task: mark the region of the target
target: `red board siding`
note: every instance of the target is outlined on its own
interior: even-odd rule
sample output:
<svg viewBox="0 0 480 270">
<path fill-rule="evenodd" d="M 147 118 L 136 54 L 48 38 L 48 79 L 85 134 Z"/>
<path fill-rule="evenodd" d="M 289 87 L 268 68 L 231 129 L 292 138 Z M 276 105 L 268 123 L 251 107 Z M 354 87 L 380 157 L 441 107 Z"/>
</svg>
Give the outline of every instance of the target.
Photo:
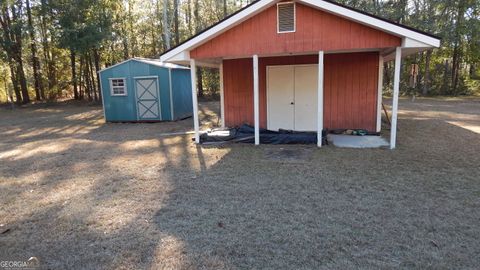
<svg viewBox="0 0 480 270">
<path fill-rule="evenodd" d="M 223 62 L 224 78 L 224 91 L 225 113 L 225 124 L 228 126 L 234 126 L 246 123 L 253 125 L 253 63 L 252 59 L 235 59 L 233 60 L 226 60 Z"/>
<path fill-rule="evenodd" d="M 349 54 L 333 54 L 325 55 L 324 82 L 324 126 L 329 129 L 350 128 L 361 128 L 374 131 L 376 127 L 376 108 L 378 73 L 378 53 L 351 53 Z M 225 121 L 227 126 L 236 126 L 245 123 L 253 125 L 253 66 L 252 59 L 223 60 L 224 74 Z M 273 57 L 259 58 L 260 124 L 262 128 L 266 128 L 266 65 L 285 65 L 318 64 L 318 55 L 308 55 L 306 56 Z"/>
<path fill-rule="evenodd" d="M 286 53 L 312 53 L 322 50 L 326 51 L 339 50 L 368 49 L 374 49 L 401 46 L 401 38 L 389 34 L 331 14 L 297 3 L 296 8 L 296 32 L 290 33 L 277 33 L 277 13 L 275 5 L 205 43 L 189 52 L 192 58 L 204 58 L 227 57 L 231 58 L 240 57 L 249 57 L 254 54 L 265 55 L 272 55 Z"/>
<path fill-rule="evenodd" d="M 370 131 L 375 131 L 376 127 L 376 114 L 378 74 L 378 53 L 353 53 L 351 54 L 334 54 L 325 56 L 324 83 L 324 127 L 331 129 L 366 129 Z"/>
</svg>

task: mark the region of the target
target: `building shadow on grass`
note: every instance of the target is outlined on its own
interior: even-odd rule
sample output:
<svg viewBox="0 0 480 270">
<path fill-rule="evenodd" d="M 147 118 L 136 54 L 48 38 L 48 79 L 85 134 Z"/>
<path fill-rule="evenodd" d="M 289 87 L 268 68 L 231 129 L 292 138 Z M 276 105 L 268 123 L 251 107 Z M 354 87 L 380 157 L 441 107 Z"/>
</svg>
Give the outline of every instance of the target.
<svg viewBox="0 0 480 270">
<path fill-rule="evenodd" d="M 340 269 L 361 268 L 472 268 L 478 263 L 475 253 L 480 251 L 477 235 L 480 231 L 476 224 L 480 216 L 476 209 L 480 203 L 476 198 L 480 188 L 478 165 L 480 161 L 478 140 L 480 135 L 440 120 L 415 120 L 402 119 L 400 123 L 399 142 L 397 151 L 377 149 L 341 149 L 329 147 L 313 152 L 310 162 L 293 163 L 265 158 L 273 147 L 283 147 L 301 150 L 306 146 L 254 146 L 238 145 L 230 146 L 229 153 L 195 179 L 174 179 L 174 189 L 167 204 L 156 213 L 155 221 L 160 229 L 173 237 L 185 247 L 172 257 L 188 258 L 186 265 L 193 268 L 246 268 Z"/>
<path fill-rule="evenodd" d="M 220 147 L 205 147 L 192 144 L 190 136 L 158 138 L 156 126 L 137 125 L 134 130 L 125 130 L 122 125 L 106 125 L 69 139 L 62 136 L 38 142 L 32 140 L 40 137 L 23 138 L 13 133 L 0 141 L 0 188 L 2 205 L 0 222 L 10 228 L 9 232 L 0 235 L 0 258 L 26 259 L 35 255 L 46 268 L 79 268 L 226 269 L 235 268 L 298 269 L 405 268 L 475 268 L 478 263 L 479 208 L 480 177 L 479 134 L 442 120 L 399 118 L 398 150 L 374 149 L 341 149 L 330 146 L 313 150 L 311 146 L 228 145 Z M 270 157 L 279 148 L 307 153 L 300 162 Z"/>
</svg>

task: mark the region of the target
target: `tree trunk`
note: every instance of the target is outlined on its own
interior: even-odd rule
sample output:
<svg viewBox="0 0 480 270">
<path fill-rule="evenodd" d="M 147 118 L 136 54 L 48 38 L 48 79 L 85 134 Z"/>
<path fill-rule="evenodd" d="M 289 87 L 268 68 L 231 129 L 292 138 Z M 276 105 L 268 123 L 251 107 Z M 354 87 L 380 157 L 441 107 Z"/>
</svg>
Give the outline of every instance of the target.
<svg viewBox="0 0 480 270">
<path fill-rule="evenodd" d="M 431 58 L 432 50 L 428 50 L 426 53 L 425 62 L 424 81 L 424 83 L 422 91 L 422 95 L 425 96 L 428 94 L 430 85 L 430 62 Z"/>
<path fill-rule="evenodd" d="M 443 94 L 451 94 L 451 92 L 449 90 L 448 80 L 449 76 L 449 61 L 447 60 L 445 60 L 444 67 L 444 79 L 442 89 L 443 87 Z"/>
<path fill-rule="evenodd" d="M 26 104 L 30 102 L 30 99 L 28 91 L 26 78 L 23 65 L 22 48 L 22 25 L 16 27 L 11 29 L 12 33 L 12 41 L 15 41 L 12 45 L 12 56 L 15 61 L 16 69 L 16 77 L 19 84 L 22 95 L 22 103 Z M 18 17 L 19 15 L 14 5 L 11 6 L 12 21 L 18 21 L 19 19 Z"/>
<path fill-rule="evenodd" d="M 458 95 L 458 87 L 459 77 L 460 65 L 462 61 L 463 51 L 463 34 L 464 34 L 462 30 L 464 26 L 465 14 L 465 8 L 466 3 L 462 0 L 458 1 L 456 18 L 454 47 L 452 59 L 452 79 L 451 83 L 452 87 L 452 91 L 454 95 Z"/>
<path fill-rule="evenodd" d="M 151 28 L 150 31 L 152 42 L 151 46 L 150 46 L 152 51 L 151 52 L 151 56 L 155 58 L 157 58 L 158 57 L 156 49 L 157 47 L 157 39 L 156 32 L 156 28 Z"/>
<path fill-rule="evenodd" d="M 97 91 L 96 80 L 95 78 L 93 65 L 92 60 L 92 56 L 89 52 L 88 57 L 89 65 L 89 73 L 93 98 L 96 101 L 98 101 L 98 96 Z"/>
<path fill-rule="evenodd" d="M 94 49 L 93 54 L 94 52 L 94 61 L 95 71 L 97 83 L 98 99 L 101 100 L 102 98 L 102 94 L 100 85 L 101 85 L 100 77 L 99 73 L 100 69 L 100 56 L 97 49 Z"/>
<path fill-rule="evenodd" d="M 51 29 L 49 29 L 50 25 L 51 25 L 51 21 L 48 16 L 53 17 L 52 12 L 46 0 L 41 0 L 41 10 L 40 25 L 41 41 L 43 54 L 44 68 L 46 69 L 47 81 L 47 90 L 51 91 L 55 88 L 56 84 L 56 80 L 55 67 L 53 60 L 53 51 L 50 45 L 51 40 L 53 40 L 52 35 Z"/>
<path fill-rule="evenodd" d="M 32 20 L 30 1 L 26 0 L 26 5 L 28 21 L 28 26 L 31 45 L 31 52 L 32 64 L 34 80 L 34 85 L 36 97 L 37 101 L 45 98 L 41 80 L 41 72 L 39 60 L 37 56 L 37 50 L 36 46 L 35 35 Z"/>
<path fill-rule="evenodd" d="M 469 67 L 469 75 L 470 79 L 472 79 L 476 77 L 475 75 L 476 69 L 476 63 L 471 63 Z"/>
<path fill-rule="evenodd" d="M 194 0 L 194 9 L 193 14 L 194 12 L 195 29 L 195 34 L 199 32 L 201 29 L 201 24 L 199 12 L 200 7 L 199 0 Z"/>
<path fill-rule="evenodd" d="M 8 88 L 8 84 L 6 76 L 6 74 L 3 79 L 4 79 L 4 87 L 6 98 L 6 104 L 10 103 L 9 102 L 9 98 L 10 100 L 10 101 L 13 107 L 13 96 L 11 94 L 11 90 L 10 92 Z"/>
<path fill-rule="evenodd" d="M 451 85 L 452 89 L 451 90 L 454 95 L 457 95 L 458 72 L 459 60 L 459 46 L 457 42 L 456 42 L 454 47 L 452 59 L 451 81 Z"/>
<path fill-rule="evenodd" d="M 109 67 L 109 66 L 113 65 L 114 61 L 115 63 L 116 58 L 112 52 L 116 51 L 115 50 L 115 46 L 113 42 L 110 45 L 110 53 L 106 55 L 108 55 L 108 62 L 105 63 L 105 67 Z"/>
<path fill-rule="evenodd" d="M 85 66 L 84 68 L 85 88 L 86 93 L 89 101 L 92 101 L 92 95 L 91 91 L 92 89 L 90 80 L 89 63 L 88 57 L 85 54 L 84 59 Z"/>
<path fill-rule="evenodd" d="M 76 58 L 75 51 L 72 49 L 70 49 L 70 58 L 71 70 L 73 87 L 74 95 L 74 99 L 77 100 L 79 99 L 78 86 L 76 72 L 76 67 L 75 62 Z"/>
<path fill-rule="evenodd" d="M 170 44 L 170 34 L 168 18 L 168 6 L 169 8 L 168 0 L 164 0 L 163 13 L 163 22 L 164 40 L 165 50 L 166 50 L 170 49 L 171 45 Z"/>
<path fill-rule="evenodd" d="M 179 26 L 179 8 L 178 1 L 180 0 L 173 0 L 174 2 L 174 23 L 175 41 L 175 45 L 177 45 L 180 43 Z"/>
<path fill-rule="evenodd" d="M 83 58 L 84 57 L 80 56 L 80 61 L 79 74 L 78 79 L 79 77 L 79 99 L 82 100 L 84 99 L 84 92 L 85 90 L 83 77 L 84 63 Z"/>
<path fill-rule="evenodd" d="M 125 60 L 129 59 L 129 51 L 128 44 L 127 31 L 124 30 L 126 29 L 122 29 L 123 35 L 122 39 L 123 51 L 123 60 Z"/>
<path fill-rule="evenodd" d="M 46 66 L 47 72 L 46 70 L 47 78 L 48 88 L 50 91 L 54 89 L 55 85 L 55 74 L 53 62 L 52 58 L 52 54 L 50 49 L 50 45 L 47 37 L 45 37 L 45 40 L 41 43 L 43 43 L 44 59 Z"/>
<path fill-rule="evenodd" d="M 227 17 L 227 0 L 223 0 L 223 16 L 224 18 Z"/>
<path fill-rule="evenodd" d="M 16 76 L 15 71 L 15 67 L 13 62 L 11 61 L 9 61 L 9 65 L 11 76 L 12 84 L 13 86 L 17 104 L 22 104 L 22 102 L 23 102 L 21 93 Z M 13 100 L 12 101 L 13 103 Z"/>
<path fill-rule="evenodd" d="M 384 85 L 387 85 L 385 86 L 390 87 L 391 83 L 391 67 L 390 62 L 386 62 L 388 63 L 385 63 L 384 74 Z"/>
<path fill-rule="evenodd" d="M 408 1 L 406 0 L 401 0 L 397 2 L 398 4 L 399 16 L 396 21 L 398 23 L 404 23 L 405 19 L 405 15 L 407 14 L 407 10 L 406 10 L 408 5 Z"/>
<path fill-rule="evenodd" d="M 186 18 L 188 29 L 189 35 L 192 35 L 193 33 L 192 21 L 191 14 L 191 0 L 187 0 L 187 11 Z"/>
<path fill-rule="evenodd" d="M 132 0 L 128 0 L 128 17 L 127 21 L 128 23 L 126 35 L 129 37 L 128 40 L 130 47 L 130 57 L 135 57 L 137 52 L 137 42 L 134 30 L 133 6 L 134 4 Z"/>
<path fill-rule="evenodd" d="M 203 75 L 202 68 L 198 68 L 197 71 L 197 80 L 198 96 L 200 97 L 204 97 L 203 80 Z"/>
<path fill-rule="evenodd" d="M 20 60 L 17 60 L 17 73 L 18 77 L 17 78 L 20 84 L 20 87 L 22 95 L 22 103 L 25 104 L 30 102 L 30 99 L 28 91 L 26 79 L 23 67 L 23 62 L 21 59 L 21 54 L 19 57 Z"/>
</svg>

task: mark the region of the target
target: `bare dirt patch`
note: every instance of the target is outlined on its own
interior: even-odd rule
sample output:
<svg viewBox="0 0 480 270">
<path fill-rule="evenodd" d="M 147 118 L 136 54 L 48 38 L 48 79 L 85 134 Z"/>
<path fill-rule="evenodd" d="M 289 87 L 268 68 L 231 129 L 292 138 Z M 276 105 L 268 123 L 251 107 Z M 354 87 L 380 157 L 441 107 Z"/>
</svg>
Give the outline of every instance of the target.
<svg viewBox="0 0 480 270">
<path fill-rule="evenodd" d="M 0 225 L 0 260 L 24 260 L 36 255 L 43 267 L 54 269 L 84 268 L 157 269 L 251 269 L 348 269 L 371 268 L 440 269 L 475 269 L 480 263 L 480 143 L 480 99 L 439 100 L 418 98 L 415 102 L 403 99 L 400 103 L 398 149 L 394 151 L 383 149 L 342 149 L 329 146 L 318 149 L 311 146 L 230 145 L 219 147 L 194 146 L 190 135 L 160 137 L 159 133 L 191 131 L 191 120 L 150 124 L 104 124 L 100 107 L 60 106 L 0 111 Z M 205 105 L 202 117 L 206 127 L 215 125 L 215 106 Z"/>
</svg>

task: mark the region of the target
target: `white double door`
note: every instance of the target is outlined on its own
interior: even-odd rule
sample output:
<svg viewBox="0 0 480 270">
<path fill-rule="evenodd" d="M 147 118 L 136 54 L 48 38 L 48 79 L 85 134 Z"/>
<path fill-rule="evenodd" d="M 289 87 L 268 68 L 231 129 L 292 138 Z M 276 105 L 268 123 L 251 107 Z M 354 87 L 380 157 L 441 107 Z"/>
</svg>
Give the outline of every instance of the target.
<svg viewBox="0 0 480 270">
<path fill-rule="evenodd" d="M 318 112 L 317 105 L 318 65 L 290 65 L 288 66 L 267 66 L 267 128 L 270 130 L 276 130 L 281 129 L 301 131 L 317 131 L 317 118 Z"/>
</svg>

